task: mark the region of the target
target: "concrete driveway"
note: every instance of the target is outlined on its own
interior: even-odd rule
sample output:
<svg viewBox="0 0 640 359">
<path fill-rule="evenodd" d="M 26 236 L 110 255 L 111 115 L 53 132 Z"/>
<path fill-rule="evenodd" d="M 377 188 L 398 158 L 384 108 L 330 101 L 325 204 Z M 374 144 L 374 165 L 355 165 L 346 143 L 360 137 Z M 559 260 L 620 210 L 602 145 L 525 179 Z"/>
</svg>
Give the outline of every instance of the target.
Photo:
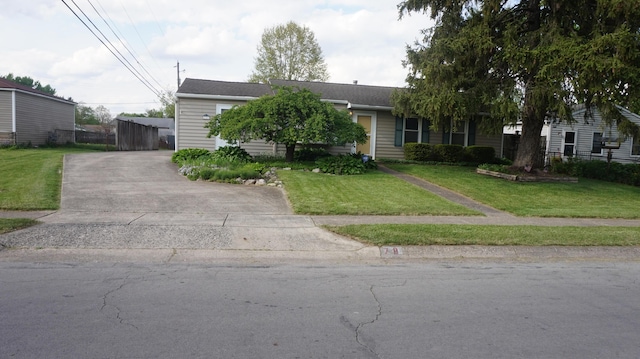
<svg viewBox="0 0 640 359">
<path fill-rule="evenodd" d="M 278 188 L 192 181 L 179 174 L 177 166 L 170 162 L 171 151 L 153 151 L 149 152 L 110 152 L 66 155 L 64 165 L 61 206 L 60 210 L 39 219 L 44 224 L 1 236 L 0 243 L 13 248 L 55 248 L 58 254 L 63 250 L 94 249 L 106 250 L 154 249 L 153 255 L 175 261 L 182 256 L 204 256 L 210 258 L 251 258 L 257 255 L 270 258 L 291 257 L 311 258 L 379 256 L 378 250 L 333 234 L 316 226 L 311 217 L 293 215 L 283 190 Z"/>
</svg>

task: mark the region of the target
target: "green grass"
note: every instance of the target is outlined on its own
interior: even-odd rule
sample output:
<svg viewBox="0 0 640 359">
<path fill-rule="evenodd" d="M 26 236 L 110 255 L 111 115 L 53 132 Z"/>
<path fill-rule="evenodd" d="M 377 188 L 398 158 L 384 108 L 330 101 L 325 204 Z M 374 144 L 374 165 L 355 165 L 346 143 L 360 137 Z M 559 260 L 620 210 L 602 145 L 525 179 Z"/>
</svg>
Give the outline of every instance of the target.
<svg viewBox="0 0 640 359">
<path fill-rule="evenodd" d="M 363 175 L 339 176 L 308 172 L 278 170 L 278 176 L 283 182 L 290 201 L 295 212 L 299 214 L 328 215 L 358 215 L 362 214 L 381 215 L 480 215 L 480 213 L 443 199 L 431 193 L 380 171 L 371 171 Z"/>
<path fill-rule="evenodd" d="M 59 208 L 63 159 L 64 154 L 92 151 L 101 148 L 90 146 L 76 146 L 70 147 L 31 149 L 0 149 L 0 206 L 0 210 L 50 210 Z"/>
<path fill-rule="evenodd" d="M 10 232 L 32 226 L 38 223 L 37 221 L 30 219 L 10 219 L 0 218 L 0 234 L 2 234 Z"/>
<path fill-rule="evenodd" d="M 336 233 L 353 238 L 365 243 L 379 246 L 390 245 L 515 245 L 538 246 L 640 246 L 640 228 L 634 227 L 558 227 L 524 226 L 470 225 L 454 225 L 450 224 L 440 225 L 426 224 L 422 225 L 408 224 L 375 224 L 368 225 L 328 226 L 326 228 Z"/>
<path fill-rule="evenodd" d="M 487 176 L 476 174 L 474 168 L 467 167 L 406 164 L 386 164 L 389 168 L 424 179 L 467 196 L 492 207 L 520 216 L 594 218 L 618 218 L 635 219 L 640 218 L 640 188 L 631 186 L 580 178 L 578 183 L 528 183 L 514 182 Z"/>
</svg>

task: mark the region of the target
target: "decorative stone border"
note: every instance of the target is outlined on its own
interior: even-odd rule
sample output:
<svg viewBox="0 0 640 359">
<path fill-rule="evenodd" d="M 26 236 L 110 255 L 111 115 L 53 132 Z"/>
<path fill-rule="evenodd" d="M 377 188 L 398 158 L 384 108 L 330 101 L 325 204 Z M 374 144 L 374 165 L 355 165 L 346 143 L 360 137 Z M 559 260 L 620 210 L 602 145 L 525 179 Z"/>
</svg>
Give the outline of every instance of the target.
<svg viewBox="0 0 640 359">
<path fill-rule="evenodd" d="M 532 175 L 528 176 L 524 175 L 514 175 L 493 171 L 486 170 L 477 168 L 475 173 L 491 176 L 508 180 L 512 181 L 525 182 L 557 182 L 574 183 L 578 183 L 578 178 L 574 177 L 548 176 L 538 176 Z"/>
</svg>

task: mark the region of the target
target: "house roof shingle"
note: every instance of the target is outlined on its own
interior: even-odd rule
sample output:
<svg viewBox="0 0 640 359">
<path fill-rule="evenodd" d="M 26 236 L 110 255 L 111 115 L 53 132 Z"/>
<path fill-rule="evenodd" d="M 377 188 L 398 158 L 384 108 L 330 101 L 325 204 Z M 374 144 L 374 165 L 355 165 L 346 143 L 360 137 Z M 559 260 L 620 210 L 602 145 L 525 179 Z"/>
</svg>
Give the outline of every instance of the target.
<svg viewBox="0 0 640 359">
<path fill-rule="evenodd" d="M 177 94 L 179 98 L 181 94 L 212 95 L 219 96 L 242 97 L 259 97 L 263 95 L 271 93 L 270 86 L 265 84 L 253 83 L 232 82 L 209 80 L 196 79 L 186 78 L 179 88 Z"/>
<path fill-rule="evenodd" d="M 31 93 L 37 95 L 47 97 L 55 100 L 64 102 L 75 105 L 75 102 L 53 95 L 37 90 L 27 86 L 10 81 L 4 78 L 0 78 L 0 89 L 18 90 L 18 91 Z"/>
<path fill-rule="evenodd" d="M 396 88 L 389 87 L 349 84 L 285 80 L 270 80 L 271 85 L 280 86 L 287 86 L 305 88 L 315 93 L 318 93 L 323 100 L 344 101 L 356 106 L 391 107 L 391 95 Z M 180 87 L 178 91 L 178 97 L 182 97 L 189 94 L 200 95 L 238 97 L 259 97 L 263 95 L 274 93 L 270 86 L 265 84 L 194 79 L 187 78 Z"/>
</svg>

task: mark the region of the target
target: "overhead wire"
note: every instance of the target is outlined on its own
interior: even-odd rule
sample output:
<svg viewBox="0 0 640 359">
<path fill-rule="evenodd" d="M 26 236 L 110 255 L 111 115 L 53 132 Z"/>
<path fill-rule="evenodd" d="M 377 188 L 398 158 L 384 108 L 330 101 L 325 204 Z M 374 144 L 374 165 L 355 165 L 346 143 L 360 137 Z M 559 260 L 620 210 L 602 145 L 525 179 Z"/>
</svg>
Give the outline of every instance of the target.
<svg viewBox="0 0 640 359">
<path fill-rule="evenodd" d="M 162 88 L 163 86 L 146 68 L 143 64 L 134 53 L 134 51 L 129 48 L 126 43 L 114 30 L 112 26 L 108 23 L 104 17 L 100 12 L 93 4 L 91 0 L 87 0 L 96 13 L 110 30 L 135 61 L 138 65 L 155 83 Z M 101 5 L 99 1 L 96 1 L 108 18 L 113 22 L 107 13 Z M 117 25 L 113 24 L 116 28 L 117 30 Z"/>
<path fill-rule="evenodd" d="M 103 33 L 98 28 L 84 12 L 75 2 L 74 0 L 71 0 L 78 9 L 105 39 L 105 41 L 92 30 L 92 29 L 65 0 L 61 0 L 64 4 L 78 19 L 107 49 L 112 55 L 146 87 L 158 97 L 161 97 L 161 92 L 156 89 L 145 77 L 136 70 L 133 66 L 119 51 Z M 111 46 L 110 48 L 105 42 L 106 40 Z M 117 51 L 121 58 L 116 53 Z"/>
</svg>

